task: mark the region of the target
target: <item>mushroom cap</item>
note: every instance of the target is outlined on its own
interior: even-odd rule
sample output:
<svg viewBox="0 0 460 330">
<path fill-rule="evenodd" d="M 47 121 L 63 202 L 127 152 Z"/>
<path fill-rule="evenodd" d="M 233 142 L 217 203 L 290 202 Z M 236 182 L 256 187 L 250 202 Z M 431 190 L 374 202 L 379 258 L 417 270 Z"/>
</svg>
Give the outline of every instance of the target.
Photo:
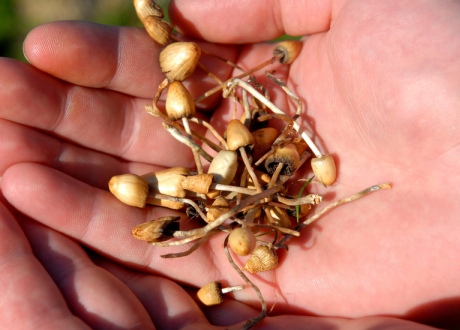
<svg viewBox="0 0 460 330">
<path fill-rule="evenodd" d="M 274 142 L 280 134 L 278 130 L 272 127 L 265 127 L 251 132 L 254 138 L 254 147 L 252 151 L 253 157 L 255 161 L 257 160 L 270 150 Z"/>
<path fill-rule="evenodd" d="M 169 86 L 165 104 L 166 112 L 169 118 L 174 121 L 183 118 L 189 118 L 195 116 L 195 105 L 193 96 L 190 93 L 180 81 L 173 81 Z"/>
<path fill-rule="evenodd" d="M 211 282 L 202 287 L 197 293 L 198 298 L 204 305 L 209 306 L 215 305 L 219 304 L 223 302 L 223 299 L 222 286 L 220 282 L 214 281 L 216 282 Z"/>
<path fill-rule="evenodd" d="M 146 17 L 151 16 L 155 17 L 162 18 L 164 17 L 164 13 L 161 7 L 153 1 L 151 0 L 134 0 L 134 6 L 137 14 L 140 20 L 143 21 Z"/>
<path fill-rule="evenodd" d="M 167 169 L 154 172 L 148 173 L 142 176 L 148 183 L 150 191 L 159 193 L 175 197 L 180 197 L 182 198 L 186 196 L 186 191 L 182 186 L 182 182 L 186 176 L 188 176 L 190 173 L 189 169 L 182 167 L 173 167 Z"/>
<path fill-rule="evenodd" d="M 128 205 L 137 207 L 142 208 L 145 206 L 148 196 L 149 191 L 149 187 L 147 181 L 143 178 L 139 176 L 132 174 L 123 174 L 112 177 L 109 182 L 109 189 L 111 193 L 124 203 Z"/>
<path fill-rule="evenodd" d="M 227 129 L 227 139 L 228 149 L 233 151 L 246 146 L 254 144 L 254 137 L 245 125 L 241 121 L 234 119 L 229 122 Z"/>
<path fill-rule="evenodd" d="M 161 242 L 170 239 L 173 235 L 175 231 L 179 230 L 179 224 L 180 216 L 167 216 L 152 220 L 138 225 L 132 229 L 132 234 L 136 239 L 143 240 L 149 242 Z"/>
<path fill-rule="evenodd" d="M 289 64 L 293 62 L 297 57 L 300 52 L 302 46 L 300 42 L 295 40 L 287 40 L 278 43 L 277 46 L 274 51 L 273 55 L 276 56 L 281 55 L 281 58 L 279 59 L 280 63 L 287 64 Z"/>
<path fill-rule="evenodd" d="M 267 171 L 271 174 L 275 171 L 279 163 L 283 163 L 284 165 L 281 172 L 282 175 L 292 175 L 295 171 L 299 165 L 300 159 L 299 155 L 295 146 L 291 143 L 283 147 L 276 149 L 275 152 L 266 159 L 264 164 Z"/>
<path fill-rule="evenodd" d="M 336 179 L 336 167 L 334 159 L 330 154 L 326 154 L 321 157 L 316 157 L 311 159 L 311 166 L 313 171 L 315 175 L 323 184 L 327 186 L 333 184 Z"/>
<path fill-rule="evenodd" d="M 142 22 L 147 32 L 151 38 L 161 45 L 165 45 L 169 42 L 171 33 L 172 31 L 172 27 L 169 22 L 161 18 L 152 16 L 148 16 L 142 20 Z"/>
<path fill-rule="evenodd" d="M 233 179 L 236 173 L 238 165 L 238 156 L 236 152 L 227 150 L 220 150 L 217 154 L 212 161 L 208 169 L 208 174 L 213 174 L 213 182 L 221 184 L 229 184 Z"/>
<path fill-rule="evenodd" d="M 259 245 L 253 252 L 250 257 L 247 261 L 243 269 L 248 271 L 251 273 L 256 273 L 270 270 L 276 268 L 278 264 L 278 257 L 275 251 L 270 247 L 266 245 Z"/>
<path fill-rule="evenodd" d="M 228 238 L 228 245 L 234 253 L 241 256 L 245 256 L 249 254 L 254 250 L 256 243 L 256 239 L 254 234 L 249 227 L 240 227 L 232 230 Z"/>
<path fill-rule="evenodd" d="M 176 42 L 166 46 L 161 52 L 159 58 L 160 66 L 162 71 L 170 82 L 175 81 L 182 81 L 188 78 L 194 71 L 201 55 L 201 50 L 197 44 L 192 42 Z"/>
</svg>

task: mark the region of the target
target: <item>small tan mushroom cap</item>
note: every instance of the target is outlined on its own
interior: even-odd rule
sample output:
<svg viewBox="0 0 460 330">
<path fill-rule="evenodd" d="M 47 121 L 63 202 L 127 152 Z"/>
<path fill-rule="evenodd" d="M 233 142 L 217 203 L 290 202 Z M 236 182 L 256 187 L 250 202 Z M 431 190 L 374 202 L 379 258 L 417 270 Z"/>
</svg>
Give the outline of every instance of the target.
<svg viewBox="0 0 460 330">
<path fill-rule="evenodd" d="M 274 56 L 281 56 L 280 60 L 279 61 L 284 64 L 291 64 L 297 57 L 300 52 L 302 46 L 300 42 L 295 40 L 288 40 L 277 43 L 277 46 L 274 51 Z"/>
<path fill-rule="evenodd" d="M 139 176 L 132 174 L 123 174 L 116 176 L 112 177 L 109 182 L 109 189 L 111 193 L 124 203 L 128 205 L 137 207 L 142 208 L 145 206 L 148 196 L 149 191 L 149 187 L 147 181 L 143 178 Z"/>
<path fill-rule="evenodd" d="M 256 273 L 270 270 L 276 268 L 278 264 L 278 257 L 275 251 L 270 247 L 266 245 L 259 245 L 253 252 L 250 257 L 247 261 L 243 269 L 248 271 L 251 273 Z"/>
<path fill-rule="evenodd" d="M 245 125 L 238 120 L 234 119 L 229 122 L 227 130 L 227 139 L 228 149 L 234 151 L 242 147 L 254 144 L 254 137 Z"/>
<path fill-rule="evenodd" d="M 249 227 L 240 227 L 232 230 L 233 231 L 229 234 L 228 241 L 228 245 L 235 254 L 242 256 L 246 256 L 254 250 L 256 243 L 256 239 L 254 234 Z"/>
<path fill-rule="evenodd" d="M 316 157 L 311 159 L 311 166 L 315 175 L 324 185 L 328 186 L 333 184 L 336 180 L 337 173 L 336 172 L 336 167 L 334 159 L 330 154 L 326 154 L 321 157 Z"/>
<path fill-rule="evenodd" d="M 275 152 L 266 159 L 264 164 L 267 171 L 271 174 L 274 172 L 279 163 L 283 163 L 284 166 L 281 172 L 282 175 L 291 175 L 295 172 L 299 165 L 300 159 L 297 149 L 293 144 L 289 144 L 285 146 L 277 149 L 276 148 Z"/>
<path fill-rule="evenodd" d="M 166 102 L 165 106 L 167 114 L 170 119 L 174 121 L 183 118 L 189 118 L 195 116 L 195 105 L 193 96 L 190 93 L 180 81 L 173 81 L 168 88 L 168 93 L 166 98 Z"/>
<path fill-rule="evenodd" d="M 198 298 L 204 305 L 209 306 L 215 305 L 219 304 L 223 302 L 223 299 L 222 286 L 220 282 L 214 281 L 216 282 L 211 282 L 202 287 L 197 293 Z"/>
<path fill-rule="evenodd" d="M 160 54 L 159 58 L 160 66 L 162 71 L 170 82 L 175 81 L 182 81 L 188 78 L 194 71 L 201 55 L 201 50 L 197 44 L 192 42 L 176 42 L 166 46 Z"/>
</svg>

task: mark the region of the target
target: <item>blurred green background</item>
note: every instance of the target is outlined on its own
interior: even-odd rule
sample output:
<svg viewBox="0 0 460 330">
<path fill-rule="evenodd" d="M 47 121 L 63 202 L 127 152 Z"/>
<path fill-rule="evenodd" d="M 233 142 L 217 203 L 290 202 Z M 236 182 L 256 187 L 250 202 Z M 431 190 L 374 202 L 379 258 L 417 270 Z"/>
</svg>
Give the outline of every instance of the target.
<svg viewBox="0 0 460 330">
<path fill-rule="evenodd" d="M 136 14 L 132 0 L 0 0 L 0 56 L 5 57 L 11 57 L 25 61 L 22 51 L 22 47 L 23 41 L 29 31 L 35 27 L 44 23 L 60 20 L 85 20 L 110 25 L 138 26 L 143 27 Z M 156 3 L 160 5 L 165 12 L 166 19 L 168 19 L 167 14 L 167 8 L 170 0 L 156 0 Z M 298 38 L 285 35 L 274 40 L 296 39 L 300 39 Z"/>
<path fill-rule="evenodd" d="M 22 44 L 25 37 L 30 30 L 41 24 L 58 20 L 85 20 L 110 25 L 142 26 L 135 12 L 132 0 L 0 0 L 0 56 L 5 56 L 25 60 L 22 51 Z M 170 0 L 157 0 L 156 2 L 165 10 Z"/>
</svg>

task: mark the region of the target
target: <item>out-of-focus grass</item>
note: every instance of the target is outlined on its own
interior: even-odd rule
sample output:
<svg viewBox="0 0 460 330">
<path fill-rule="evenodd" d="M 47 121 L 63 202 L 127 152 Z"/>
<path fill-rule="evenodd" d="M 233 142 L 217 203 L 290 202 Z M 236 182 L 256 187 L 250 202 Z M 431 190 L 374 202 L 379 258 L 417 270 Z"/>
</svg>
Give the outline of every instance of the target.
<svg viewBox="0 0 460 330">
<path fill-rule="evenodd" d="M 135 12 L 132 1 L 128 0 L 0 0 L 0 56 L 5 56 L 25 60 L 22 51 L 22 43 L 28 32 L 38 25 L 58 20 L 85 20 L 110 25 L 135 26 L 142 26 Z M 170 0 L 155 0 L 164 9 L 166 19 L 168 19 L 167 10 Z M 276 39 L 277 41 L 281 40 L 292 39 L 292 37 L 286 35 Z"/>
<path fill-rule="evenodd" d="M 44 23 L 60 20 L 85 20 L 109 25 L 142 26 L 138 19 L 133 6 L 133 2 L 129 0 L 0 0 L 0 56 L 5 56 L 25 60 L 22 51 L 22 43 L 28 32 L 35 27 Z M 157 0 L 156 2 L 166 10 L 170 0 Z"/>
</svg>

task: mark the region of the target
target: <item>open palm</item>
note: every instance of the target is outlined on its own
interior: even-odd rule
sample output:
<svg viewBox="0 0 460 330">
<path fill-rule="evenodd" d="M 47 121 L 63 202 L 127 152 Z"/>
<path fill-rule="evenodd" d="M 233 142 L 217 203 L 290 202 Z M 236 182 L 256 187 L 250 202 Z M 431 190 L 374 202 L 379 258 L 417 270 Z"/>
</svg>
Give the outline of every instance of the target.
<svg viewBox="0 0 460 330">
<path fill-rule="evenodd" d="M 460 26 L 458 4 L 443 5 L 355 1 L 318 9 L 305 0 L 301 9 L 284 1 L 282 10 L 252 0 L 250 8 L 234 2 L 223 11 L 203 2 L 175 1 L 170 14 L 183 29 L 208 41 L 227 43 L 249 43 L 269 39 L 281 33 L 306 34 L 300 56 L 290 67 L 276 70 L 309 107 L 301 119 L 318 133 L 322 147 L 335 155 L 339 173 L 338 182 L 330 188 L 314 187 L 328 201 L 352 194 L 375 183 L 392 182 L 393 188 L 335 210 L 290 242 L 290 251 L 281 253 L 281 263 L 277 270 L 252 276 L 276 314 L 289 314 L 354 317 L 382 314 L 431 322 L 441 309 L 458 307 L 460 265 L 458 261 L 458 188 L 460 184 L 459 123 L 460 45 L 454 37 Z M 180 250 L 155 248 L 130 237 L 131 228 L 140 223 L 172 212 L 157 208 L 139 210 L 120 204 L 107 190 L 107 181 L 114 175 L 129 172 L 140 174 L 168 166 L 193 166 L 192 154 L 162 130 L 161 121 L 145 113 L 144 105 L 149 103 L 163 77 L 156 61 L 160 50 L 141 29 L 108 27 L 80 22 L 60 22 L 34 29 L 25 42 L 25 54 L 33 66 L 8 59 L 0 60 L 2 78 L 0 117 L 2 192 L 12 212 L 2 209 L 1 256 L 9 260 L 22 260 L 7 277 L 26 295 L 31 285 L 37 289 L 27 305 L 34 314 L 30 322 L 40 315 L 35 308 L 40 303 L 65 321 L 82 327 L 81 319 L 92 327 L 150 325 L 179 327 L 192 321 L 205 322 L 204 316 L 187 292 L 175 283 L 195 288 L 215 279 L 230 285 L 243 284 L 226 260 L 222 234 L 186 258 L 164 259 L 159 255 Z M 255 294 L 249 289 L 234 294 L 243 304 L 230 300 L 222 307 L 204 311 L 212 323 L 229 324 L 256 315 L 258 304 Z M 249 68 L 271 55 L 271 45 L 220 46 L 202 43 L 203 47 Z M 220 128 L 231 116 L 230 102 L 223 102 L 216 110 L 212 99 L 205 107 L 213 110 L 211 121 Z M 204 73 L 197 72 L 188 84 L 196 97 L 213 85 Z M 231 76 L 231 68 L 204 56 L 203 62 L 222 78 Z M 289 318 L 292 322 L 324 322 L 317 325 L 341 324 L 339 319 Z M 17 312 L 23 306 L 10 291 L 9 306 Z M 287 109 L 289 103 L 284 94 L 277 92 L 275 102 Z M 46 271 L 32 256 L 27 240 Z M 26 237 L 12 219 L 14 214 Z M 227 11 L 236 12 L 229 21 Z M 271 322 L 285 322 L 283 316 Z M 313 19 L 304 22 L 305 14 Z"/>
</svg>

